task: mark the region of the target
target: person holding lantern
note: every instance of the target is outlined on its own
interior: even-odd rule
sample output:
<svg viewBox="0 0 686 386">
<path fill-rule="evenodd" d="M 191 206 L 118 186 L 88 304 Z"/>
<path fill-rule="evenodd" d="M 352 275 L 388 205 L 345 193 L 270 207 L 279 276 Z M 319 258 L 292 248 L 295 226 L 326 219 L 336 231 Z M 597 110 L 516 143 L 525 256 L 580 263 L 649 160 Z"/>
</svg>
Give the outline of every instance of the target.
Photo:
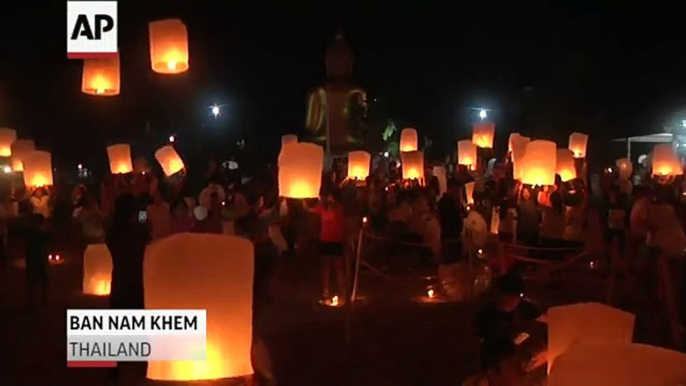
<svg viewBox="0 0 686 386">
<path fill-rule="evenodd" d="M 346 288 L 345 283 L 344 261 L 345 251 L 346 232 L 345 225 L 345 215 L 337 192 L 332 192 L 325 195 L 320 206 L 314 209 L 314 213 L 317 213 L 320 217 L 321 224 L 319 238 L 319 253 L 322 260 L 322 272 L 323 298 L 327 299 L 331 296 L 330 277 L 332 273 L 335 273 L 339 292 L 343 295 Z"/>
</svg>

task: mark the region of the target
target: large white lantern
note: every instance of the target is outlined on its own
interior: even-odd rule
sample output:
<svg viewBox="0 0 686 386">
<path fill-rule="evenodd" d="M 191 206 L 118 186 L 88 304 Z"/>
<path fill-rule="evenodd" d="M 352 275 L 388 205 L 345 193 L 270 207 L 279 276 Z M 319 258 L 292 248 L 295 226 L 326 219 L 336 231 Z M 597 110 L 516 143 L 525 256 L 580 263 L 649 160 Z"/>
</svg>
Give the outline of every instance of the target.
<svg viewBox="0 0 686 386">
<path fill-rule="evenodd" d="M 24 174 L 24 180 L 25 186 L 30 188 L 41 187 L 45 187 L 53 185 L 53 174 L 51 157 L 51 153 L 44 151 L 34 151 L 24 156 L 23 160 Z"/>
<path fill-rule="evenodd" d="M 348 178 L 358 180 L 365 180 L 369 175 L 371 156 L 370 154 L 364 151 L 353 151 L 349 152 L 348 161 Z"/>
<path fill-rule="evenodd" d="M 529 142 L 531 138 L 523 136 L 519 133 L 511 133 L 508 140 L 508 152 L 512 153 L 517 143 L 521 143 L 523 142 L 525 144 Z"/>
<path fill-rule="evenodd" d="M 182 170 L 185 166 L 183 161 L 174 148 L 170 145 L 166 145 L 156 151 L 155 156 L 156 159 L 162 168 L 166 176 L 168 177 Z"/>
<path fill-rule="evenodd" d="M 631 161 L 627 158 L 623 158 L 616 161 L 616 165 L 618 169 L 618 173 L 621 180 L 628 180 L 631 176 L 633 172 L 633 166 Z"/>
<path fill-rule="evenodd" d="M 556 174 L 560 176 L 562 182 L 566 182 L 576 178 L 576 169 L 573 154 L 569 149 L 557 149 L 556 170 Z"/>
<path fill-rule="evenodd" d="M 402 169 L 403 179 L 408 180 L 424 180 L 424 159 L 423 152 L 419 151 L 401 152 Z"/>
<path fill-rule="evenodd" d="M 113 269 L 111 254 L 105 244 L 91 244 L 86 249 L 84 254 L 83 269 L 83 283 L 82 290 L 84 294 L 102 296 L 110 294 L 112 269 Z"/>
<path fill-rule="evenodd" d="M 84 59 L 83 63 L 82 78 L 82 92 L 86 94 L 98 96 L 115 96 L 120 94 L 120 60 L 118 54 L 114 57 L 110 58 L 104 58 Z"/>
<path fill-rule="evenodd" d="M 526 152 L 526 147 L 532 139 L 519 135 L 518 136 L 510 137 L 510 143 L 511 147 L 510 154 L 513 166 L 513 177 L 517 180 L 521 180 L 523 168 L 523 163 L 524 155 Z"/>
<path fill-rule="evenodd" d="M 185 24 L 180 19 L 168 19 L 151 22 L 149 25 L 150 51 L 151 64 L 153 71 L 162 74 L 179 74 L 187 71 L 189 67 L 189 55 L 187 31 Z"/>
<path fill-rule="evenodd" d="M 458 165 L 465 165 L 468 169 L 472 170 L 476 168 L 477 162 L 477 147 L 472 141 L 468 140 L 460 140 L 457 144 Z"/>
<path fill-rule="evenodd" d="M 110 164 L 110 169 L 112 174 L 124 174 L 133 172 L 133 166 L 130 147 L 128 144 L 115 144 L 107 147 L 107 152 Z"/>
<path fill-rule="evenodd" d="M 24 156 L 36 150 L 34 141 L 26 139 L 18 139 L 11 144 L 12 159 L 12 171 L 19 172 L 23 171 L 23 163 L 22 161 Z"/>
<path fill-rule="evenodd" d="M 400 140 L 399 146 L 400 152 L 409 152 L 418 150 L 418 135 L 417 131 L 413 128 L 406 128 L 402 130 Z"/>
<path fill-rule="evenodd" d="M 0 157 L 8 157 L 12 155 L 11 146 L 15 141 L 17 137 L 16 131 L 9 128 L 4 127 L 0 129 Z"/>
<path fill-rule="evenodd" d="M 542 140 L 537 140 L 527 143 L 526 150 L 522 162 L 520 174 L 520 179 L 523 184 L 536 185 L 542 186 L 547 185 L 554 185 L 555 180 L 557 148 L 554 142 Z"/>
<path fill-rule="evenodd" d="M 190 309 L 207 311 L 206 350 L 207 356 L 205 361 L 151 361 L 148 366 L 147 378 L 152 380 L 173 381 L 210 380 L 226 378 L 242 377 L 253 373 L 250 357 L 252 341 L 254 252 L 252 243 L 245 238 L 223 235 L 186 233 L 174 235 L 156 242 L 147 248 L 144 264 L 145 309 Z"/>
<path fill-rule="evenodd" d="M 321 146 L 310 143 L 294 143 L 283 147 L 279 156 L 278 163 L 279 192 L 280 196 L 285 197 L 302 199 L 305 198 L 315 198 L 319 197 L 323 167 L 324 167 L 324 152 Z"/>
<path fill-rule="evenodd" d="M 570 135 L 568 148 L 573 152 L 575 158 L 586 158 L 586 151 L 588 139 L 588 135 L 580 133 L 575 132 Z"/>
<path fill-rule="evenodd" d="M 281 139 L 282 145 L 282 146 L 285 145 L 294 143 L 298 143 L 298 139 L 297 135 L 291 134 L 286 134 L 288 135 L 283 135 Z"/>
<path fill-rule="evenodd" d="M 493 122 L 485 121 L 475 122 L 473 128 L 472 142 L 480 148 L 493 148 L 494 137 L 495 133 L 495 125 Z"/>
<path fill-rule="evenodd" d="M 652 174 L 659 176 L 677 176 L 683 174 L 683 166 L 679 157 L 676 153 L 674 147 L 669 144 L 659 144 L 654 147 L 651 157 L 652 167 Z"/>
</svg>

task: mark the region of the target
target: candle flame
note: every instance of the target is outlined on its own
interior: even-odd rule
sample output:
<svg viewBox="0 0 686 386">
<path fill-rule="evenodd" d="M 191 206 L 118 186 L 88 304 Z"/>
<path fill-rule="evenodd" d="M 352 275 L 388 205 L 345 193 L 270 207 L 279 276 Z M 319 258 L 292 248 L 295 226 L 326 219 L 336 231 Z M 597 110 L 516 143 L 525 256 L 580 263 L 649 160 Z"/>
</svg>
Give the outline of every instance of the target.
<svg viewBox="0 0 686 386">
<path fill-rule="evenodd" d="M 169 61 L 167 64 L 168 69 L 171 70 L 175 70 L 177 69 L 177 65 L 176 61 Z"/>
<path fill-rule="evenodd" d="M 105 92 L 105 90 L 101 88 L 97 88 L 99 89 L 96 89 L 96 94 L 104 94 Z"/>
<path fill-rule="evenodd" d="M 331 300 L 331 305 L 334 306 L 334 307 L 339 305 L 339 300 L 338 296 L 333 296 L 333 298 Z"/>
<path fill-rule="evenodd" d="M 433 289 L 429 289 L 427 292 L 428 297 L 431 299 L 433 299 L 435 297 L 435 293 Z"/>
</svg>

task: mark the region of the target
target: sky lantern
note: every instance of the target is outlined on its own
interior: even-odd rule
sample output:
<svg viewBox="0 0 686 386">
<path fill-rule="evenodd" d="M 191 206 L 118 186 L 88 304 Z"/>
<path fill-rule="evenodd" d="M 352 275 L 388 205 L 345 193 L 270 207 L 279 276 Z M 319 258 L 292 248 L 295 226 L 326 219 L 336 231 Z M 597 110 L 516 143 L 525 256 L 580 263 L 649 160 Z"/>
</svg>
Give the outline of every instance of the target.
<svg viewBox="0 0 686 386">
<path fill-rule="evenodd" d="M 520 167 L 520 179 L 523 184 L 536 185 L 542 186 L 555 184 L 556 164 L 557 148 L 554 142 L 542 140 L 536 140 L 528 143 Z"/>
<path fill-rule="evenodd" d="M 683 166 L 679 157 L 676 153 L 674 147 L 670 144 L 659 144 L 654 147 L 651 155 L 652 161 L 652 174 L 659 176 L 677 176 L 683 174 Z"/>
<path fill-rule="evenodd" d="M 618 169 L 620 179 L 624 180 L 628 180 L 631 176 L 633 172 L 633 166 L 631 162 L 628 158 L 623 158 L 616 161 L 616 165 Z"/>
<path fill-rule="evenodd" d="M 25 186 L 29 188 L 41 187 L 45 187 L 53 185 L 53 174 L 51 157 L 51 153 L 44 151 L 35 151 L 28 154 L 23 157 L 24 177 Z"/>
<path fill-rule="evenodd" d="M 473 128 L 472 141 L 477 147 L 482 148 L 486 148 L 490 149 L 493 148 L 494 137 L 495 133 L 495 125 L 493 122 L 485 121 L 481 121 L 474 123 Z"/>
<path fill-rule="evenodd" d="M 569 144 L 568 148 L 573 152 L 575 158 L 586 158 L 586 152 L 588 137 L 588 135 L 580 133 L 575 132 L 570 135 L 569 140 Z"/>
<path fill-rule="evenodd" d="M 153 71 L 162 74 L 179 74 L 187 71 L 189 67 L 189 55 L 187 31 L 185 24 L 180 19 L 168 19 L 151 22 L 149 25 L 150 45 L 150 52 L 151 64 Z"/>
<path fill-rule="evenodd" d="M 369 175 L 371 156 L 368 152 L 362 151 L 350 151 L 348 158 L 348 178 L 352 179 L 361 180 L 365 180 Z"/>
<path fill-rule="evenodd" d="M 467 202 L 468 205 L 474 204 L 474 200 L 473 195 L 475 187 L 475 183 L 473 182 L 469 182 L 465 184 L 465 194 Z"/>
<path fill-rule="evenodd" d="M 13 171 L 23 171 L 23 163 L 22 161 L 24 156 L 36 150 L 34 141 L 26 139 L 18 139 L 11 144 L 12 161 L 12 167 Z"/>
<path fill-rule="evenodd" d="M 423 152 L 419 151 L 402 152 L 401 155 L 402 169 L 403 179 L 408 180 L 414 180 L 412 179 L 423 180 L 424 178 L 424 159 Z"/>
<path fill-rule="evenodd" d="M 631 343 L 633 335 L 635 316 L 631 314 L 599 303 L 579 303 L 550 308 L 548 312 L 548 373 L 554 365 L 555 359 L 576 343 Z"/>
<path fill-rule="evenodd" d="M 107 147 L 107 152 L 110 164 L 110 169 L 112 174 L 125 174 L 133 172 L 133 166 L 130 147 L 128 144 L 115 144 Z"/>
<path fill-rule="evenodd" d="M 634 343 L 580 343 L 574 345 L 566 352 L 557 358 L 547 380 L 547 386 L 628 386 L 682 385 L 686 378 L 686 354 L 658 347 Z"/>
<path fill-rule="evenodd" d="M 253 373 L 250 357 L 252 341 L 252 304 L 254 257 L 253 245 L 248 239 L 225 235 L 184 233 L 171 236 L 160 240 L 148 247 L 144 262 L 145 309 L 178 309 L 207 310 L 206 342 L 188 342 L 197 345 L 199 350 L 206 344 L 206 361 L 152 361 L 148 363 L 147 378 L 151 380 L 170 381 L 212 380 L 247 376 Z"/>
<path fill-rule="evenodd" d="M 84 59 L 83 63 L 82 78 L 82 92 L 89 95 L 102 96 L 115 96 L 120 94 L 120 61 L 118 53 L 115 57 L 107 58 Z"/>
<path fill-rule="evenodd" d="M 511 133 L 508 140 L 508 152 L 513 152 L 516 143 L 519 143 L 523 141 L 527 143 L 531 139 L 523 136 L 519 133 Z"/>
<path fill-rule="evenodd" d="M 83 264 L 84 264 L 83 281 L 83 285 L 82 290 L 84 294 L 102 296 L 110 294 L 112 267 L 112 258 L 110 252 L 105 244 L 91 244 L 85 249 Z"/>
<path fill-rule="evenodd" d="M 464 165 L 471 170 L 475 169 L 477 162 L 477 147 L 472 141 L 468 140 L 462 140 L 457 142 L 458 165 Z"/>
<path fill-rule="evenodd" d="M 561 148 L 557 149 L 556 168 L 556 174 L 560 176 L 562 182 L 566 182 L 576 178 L 576 171 L 575 164 L 572 152 L 567 149 Z"/>
<path fill-rule="evenodd" d="M 185 166 L 183 161 L 174 148 L 170 145 L 166 145 L 156 151 L 155 156 L 161 167 L 162 167 L 165 174 L 168 177 L 182 170 Z"/>
<path fill-rule="evenodd" d="M 437 178 L 439 187 L 439 195 L 443 195 L 447 190 L 447 175 L 445 167 L 441 165 L 437 165 L 439 166 L 434 166 L 432 170 L 434 176 Z"/>
<path fill-rule="evenodd" d="M 324 166 L 324 152 L 322 147 L 311 143 L 295 143 L 283 147 L 279 156 L 278 162 L 279 192 L 280 196 L 299 199 L 306 198 L 318 198 L 320 192 L 322 173 Z"/>
<path fill-rule="evenodd" d="M 0 129 L 0 157 L 8 157 L 12 155 L 11 146 L 13 142 L 15 142 L 17 135 L 15 130 L 8 128 L 4 127 Z"/>
<path fill-rule="evenodd" d="M 418 135 L 417 131 L 413 128 L 406 128 L 402 130 L 400 138 L 400 142 L 399 146 L 400 152 L 409 152 L 418 150 Z"/>
<path fill-rule="evenodd" d="M 298 139 L 297 135 L 291 134 L 286 134 L 288 135 L 283 135 L 281 139 L 282 145 L 282 146 L 287 144 L 298 143 Z"/>
<path fill-rule="evenodd" d="M 523 159 L 526 152 L 526 147 L 531 140 L 529 137 L 525 137 L 520 135 L 514 136 L 514 138 L 511 134 L 509 143 L 511 146 L 510 154 L 513 166 L 513 175 L 515 180 L 521 180 L 521 173 L 523 169 Z"/>
</svg>

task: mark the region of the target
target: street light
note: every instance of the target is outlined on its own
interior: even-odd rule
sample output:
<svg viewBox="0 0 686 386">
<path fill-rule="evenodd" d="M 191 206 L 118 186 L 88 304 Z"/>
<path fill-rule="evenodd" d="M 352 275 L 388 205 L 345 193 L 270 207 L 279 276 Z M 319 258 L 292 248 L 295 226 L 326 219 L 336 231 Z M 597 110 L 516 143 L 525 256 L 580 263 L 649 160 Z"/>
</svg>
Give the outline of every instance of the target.
<svg viewBox="0 0 686 386">
<path fill-rule="evenodd" d="M 170 143 L 174 143 L 175 141 L 175 137 L 174 135 L 170 135 L 168 139 Z"/>
<path fill-rule="evenodd" d="M 227 106 L 227 104 L 222 104 L 218 105 L 216 104 L 214 105 L 209 107 L 212 115 L 213 115 L 215 119 L 217 119 L 221 112 L 221 107 Z"/>
<path fill-rule="evenodd" d="M 479 116 L 482 120 L 486 118 L 487 116 L 487 111 L 485 109 L 481 109 L 479 113 Z"/>
</svg>

